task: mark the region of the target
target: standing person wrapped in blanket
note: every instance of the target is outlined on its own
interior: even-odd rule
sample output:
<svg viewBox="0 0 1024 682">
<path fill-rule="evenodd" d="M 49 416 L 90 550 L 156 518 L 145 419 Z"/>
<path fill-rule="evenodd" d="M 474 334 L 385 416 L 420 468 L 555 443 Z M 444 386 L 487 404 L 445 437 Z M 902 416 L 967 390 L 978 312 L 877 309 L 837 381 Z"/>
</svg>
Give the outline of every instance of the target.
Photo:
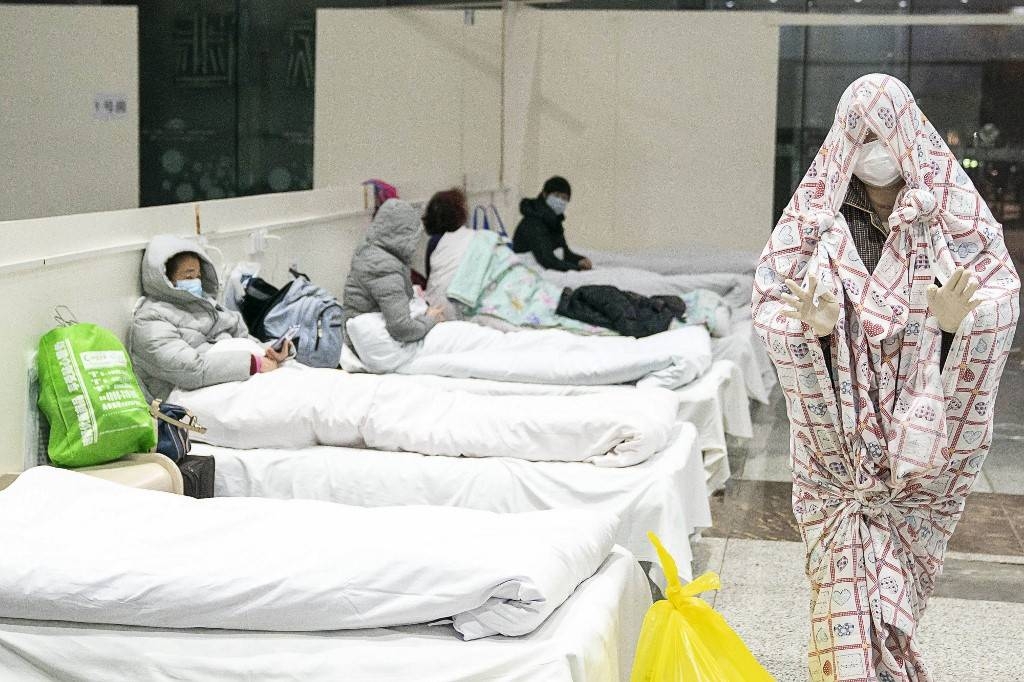
<svg viewBox="0 0 1024 682">
<path fill-rule="evenodd" d="M 834 125 L 774 231 L 760 259 L 752 301 L 755 324 L 776 365 L 786 397 L 792 432 L 793 506 L 805 543 L 812 596 L 809 666 L 812 681 L 920 682 L 933 680 L 923 662 L 916 637 L 917 626 L 942 568 L 945 549 L 990 446 L 996 390 L 1017 321 L 1019 279 L 1005 247 L 1000 225 L 903 83 L 887 75 L 871 74 L 852 83 L 839 102 Z"/>
</svg>

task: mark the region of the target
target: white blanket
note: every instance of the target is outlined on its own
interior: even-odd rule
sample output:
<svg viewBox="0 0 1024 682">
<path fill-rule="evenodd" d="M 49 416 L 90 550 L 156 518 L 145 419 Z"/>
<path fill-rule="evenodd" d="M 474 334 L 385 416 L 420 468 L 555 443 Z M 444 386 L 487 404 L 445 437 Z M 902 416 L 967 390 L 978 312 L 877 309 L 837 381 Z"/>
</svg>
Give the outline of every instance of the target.
<svg viewBox="0 0 1024 682">
<path fill-rule="evenodd" d="M 274 447 L 295 448 L 329 445 L 416 452 L 429 455 L 511 457 L 535 461 L 584 461 L 600 466 L 630 466 L 643 461 L 669 444 L 676 420 L 677 400 L 670 391 L 654 388 L 630 396 L 603 393 L 585 396 L 474 395 L 466 391 L 427 386 L 413 377 L 352 374 L 335 370 L 306 368 L 290 362 L 284 368 L 243 381 L 172 393 L 170 402 L 187 406 L 209 430 L 201 439 L 212 444 L 238 448 Z"/>
<path fill-rule="evenodd" d="M 732 311 L 731 332 L 724 337 L 711 339 L 711 347 L 714 360 L 728 360 L 737 364 L 743 373 L 749 397 L 767 405 L 771 388 L 775 383 L 773 366 L 762 344 L 753 331 L 750 312 L 750 302 L 753 279 L 751 275 L 735 273 L 665 274 L 631 267 L 609 266 L 587 271 L 567 271 L 541 270 L 545 278 L 564 287 L 576 288 L 581 286 L 608 284 L 647 296 L 666 295 L 681 295 L 699 288 L 711 290 L 720 295 Z"/>
<path fill-rule="evenodd" d="M 385 507 L 369 509 L 314 501 L 232 498 L 201 500 L 133 488 L 59 469 L 39 466 L 22 474 L 0 497 L 0 617 L 177 628 L 217 628 L 284 631 L 312 631 L 398 626 L 449 619 L 466 640 L 497 634 L 520 635 L 533 631 L 587 578 L 595 573 L 612 549 L 618 518 L 596 510 L 558 510 L 509 515 L 446 507 Z"/>
<path fill-rule="evenodd" d="M 177 630 L 0 619 L 0 678 L 25 682 L 162 682 L 192 680 L 206 682 L 409 682 L 625 682 L 629 677 L 642 620 L 650 602 L 650 590 L 636 559 L 617 546 L 595 576 L 585 581 L 536 631 L 518 638 L 492 637 L 466 642 L 448 625 L 414 626 L 311 633 L 242 632 L 227 630 Z"/>
<path fill-rule="evenodd" d="M 582 336 L 559 330 L 530 330 L 504 332 L 467 322 L 445 322 L 434 327 L 423 340 L 407 344 L 396 341 L 389 335 L 379 312 L 357 316 L 347 323 L 348 334 L 358 354 L 358 360 L 349 353 L 343 353 L 342 365 L 349 371 L 391 372 L 544 384 L 605 385 L 636 382 L 640 385 L 675 388 L 686 385 L 700 376 L 710 367 L 712 357 L 709 334 L 702 326 L 689 326 L 638 339 L 618 336 Z"/>
<path fill-rule="evenodd" d="M 589 285 L 610 285 L 646 296 L 671 295 L 680 296 L 698 289 L 707 289 L 720 295 L 731 309 L 749 308 L 753 279 L 750 275 L 735 273 L 666 274 L 633 267 L 619 266 L 600 267 L 589 271 L 564 271 L 548 270 L 535 266 L 545 279 L 563 287 L 576 288 Z M 523 254 L 524 260 L 533 256 Z"/>
<path fill-rule="evenodd" d="M 617 515 L 620 521 L 616 542 L 630 550 L 642 561 L 659 562 L 646 533 L 654 530 L 678 562 L 681 579 L 690 580 L 691 549 L 688 535 L 712 524 L 703 461 L 692 424 L 680 424 L 679 434 L 668 447 L 635 467 L 612 469 L 575 463 L 533 462 L 503 458 L 458 458 L 321 446 L 296 450 L 266 449 L 239 450 L 196 443 L 192 454 L 216 457 L 216 496 L 315 499 L 365 507 L 409 505 L 444 505 L 507 513 L 579 507 L 599 507 Z"/>
</svg>

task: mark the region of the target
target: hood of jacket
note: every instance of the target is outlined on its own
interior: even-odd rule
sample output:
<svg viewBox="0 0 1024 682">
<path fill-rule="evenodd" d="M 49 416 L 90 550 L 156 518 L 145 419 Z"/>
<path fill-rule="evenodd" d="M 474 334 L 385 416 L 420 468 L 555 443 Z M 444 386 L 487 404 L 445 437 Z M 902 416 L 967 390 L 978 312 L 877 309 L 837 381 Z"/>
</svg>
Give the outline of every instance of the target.
<svg viewBox="0 0 1024 682">
<path fill-rule="evenodd" d="M 185 291 L 175 288 L 167 276 L 166 271 L 166 263 L 176 255 L 183 252 L 193 252 L 199 257 L 201 266 L 201 280 L 204 293 L 215 297 L 219 289 L 219 283 L 215 267 L 204 250 L 195 240 L 169 235 L 158 235 L 149 242 L 144 255 L 141 267 L 142 288 L 145 295 L 153 299 L 178 305 L 190 303 L 198 300 L 195 296 Z"/>
<path fill-rule="evenodd" d="M 520 201 L 520 211 L 523 216 L 527 218 L 535 218 L 544 222 L 549 228 L 556 229 L 561 227 L 565 217 L 557 215 L 550 207 L 542 196 L 532 198 L 525 198 Z"/>
<path fill-rule="evenodd" d="M 411 266 L 412 261 L 424 233 L 419 212 L 409 203 L 399 199 L 390 199 L 381 206 L 368 229 L 365 239 L 366 244 L 380 248 L 395 256 L 404 263 Z"/>
</svg>

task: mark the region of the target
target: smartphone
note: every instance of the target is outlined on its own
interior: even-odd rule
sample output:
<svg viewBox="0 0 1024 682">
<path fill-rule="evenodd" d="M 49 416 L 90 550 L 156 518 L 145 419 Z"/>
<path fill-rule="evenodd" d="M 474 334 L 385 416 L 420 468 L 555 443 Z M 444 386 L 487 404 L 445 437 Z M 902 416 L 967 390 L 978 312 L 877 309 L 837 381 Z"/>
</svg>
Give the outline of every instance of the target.
<svg viewBox="0 0 1024 682">
<path fill-rule="evenodd" d="M 300 325 L 294 325 L 289 327 L 286 332 L 271 344 L 271 348 L 276 352 L 280 352 L 284 347 L 287 341 L 291 340 L 296 336 L 300 329 Z"/>
</svg>

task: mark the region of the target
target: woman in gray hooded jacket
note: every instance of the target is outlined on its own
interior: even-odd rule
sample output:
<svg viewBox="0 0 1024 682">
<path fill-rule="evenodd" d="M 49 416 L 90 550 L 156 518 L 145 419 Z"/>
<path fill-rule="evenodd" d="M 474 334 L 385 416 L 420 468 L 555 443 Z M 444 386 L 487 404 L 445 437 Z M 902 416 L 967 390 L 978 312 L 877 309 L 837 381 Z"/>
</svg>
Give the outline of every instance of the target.
<svg viewBox="0 0 1024 682">
<path fill-rule="evenodd" d="M 169 235 L 160 235 L 152 239 L 146 249 L 141 268 L 142 289 L 145 295 L 134 310 L 127 345 L 137 376 L 148 399 L 165 399 L 174 388 L 194 389 L 226 382 L 247 380 L 252 374 L 274 370 L 287 357 L 290 349 L 287 344 L 279 353 L 267 347 L 265 356 L 255 355 L 243 350 L 208 353 L 215 343 L 227 338 L 248 338 L 248 331 L 240 314 L 223 308 L 215 300 L 219 285 L 215 267 L 200 246 L 193 241 Z"/>
<path fill-rule="evenodd" d="M 387 331 L 398 342 L 412 342 L 422 339 L 435 324 L 443 319 L 443 310 L 438 307 L 431 307 L 424 316 L 413 317 L 410 312 L 410 303 L 414 295 L 411 277 L 411 264 L 424 231 L 419 214 L 408 202 L 391 198 L 381 206 L 368 229 L 364 239 L 353 255 L 344 291 L 344 311 L 347 320 L 364 313 L 379 312 L 383 315 Z M 352 345 L 346 334 L 346 344 Z"/>
</svg>

